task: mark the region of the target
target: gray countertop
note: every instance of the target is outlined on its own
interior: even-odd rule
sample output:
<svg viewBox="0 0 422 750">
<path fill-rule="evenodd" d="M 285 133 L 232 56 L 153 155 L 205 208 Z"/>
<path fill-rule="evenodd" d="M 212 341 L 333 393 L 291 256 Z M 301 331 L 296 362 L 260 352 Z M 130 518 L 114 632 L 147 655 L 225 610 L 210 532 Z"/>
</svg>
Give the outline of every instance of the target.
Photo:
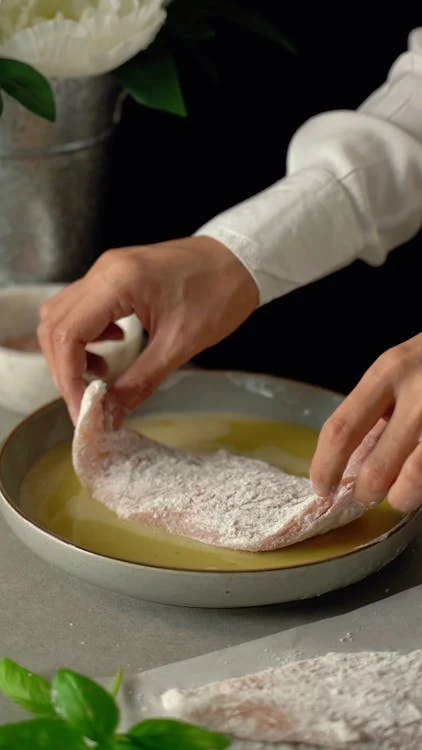
<svg viewBox="0 0 422 750">
<path fill-rule="evenodd" d="M 65 666 L 97 677 L 110 676 L 122 666 L 129 673 L 192 657 L 281 631 L 299 625 L 352 611 L 359 607 L 422 583 L 422 536 L 408 550 L 381 572 L 352 587 L 309 601 L 262 608 L 224 610 L 203 610 L 171 607 L 141 602 L 95 587 L 69 576 L 38 558 L 13 536 L 4 522 L 0 518 L 0 597 L 0 654 L 13 659 L 33 670 L 49 675 L 58 667 Z M 0 411 L 0 439 L 4 438 L 21 417 Z M 10 708 L 5 701 L 0 701 L 0 724 L 11 718 Z M 407 614 L 410 624 L 413 612 L 411 605 Z"/>
</svg>

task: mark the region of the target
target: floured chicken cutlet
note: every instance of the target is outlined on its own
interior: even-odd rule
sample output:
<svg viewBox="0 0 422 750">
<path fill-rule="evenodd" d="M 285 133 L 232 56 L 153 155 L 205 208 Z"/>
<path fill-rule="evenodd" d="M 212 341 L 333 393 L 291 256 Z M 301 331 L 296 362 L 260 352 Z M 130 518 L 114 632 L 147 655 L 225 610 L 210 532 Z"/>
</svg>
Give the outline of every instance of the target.
<svg viewBox="0 0 422 750">
<path fill-rule="evenodd" d="M 170 689 L 162 695 L 162 707 L 172 718 L 197 723 L 211 730 L 228 734 L 239 739 L 275 743 L 302 743 L 316 747 L 361 750 L 422 750 L 422 650 L 405 654 L 390 652 L 330 653 L 322 657 L 293 662 L 255 674 L 214 683 L 195 689 L 186 690 Z"/>
<path fill-rule="evenodd" d="M 290 475 L 260 460 L 236 456 L 223 450 L 210 454 L 198 454 L 168 447 L 128 429 L 113 430 L 111 417 L 105 406 L 106 385 L 97 380 L 90 383 L 85 392 L 74 436 L 72 451 L 74 468 L 82 485 L 89 489 L 92 496 L 117 514 L 120 518 L 140 522 L 211 545 L 249 552 L 263 552 L 291 545 L 349 523 L 363 514 L 366 509 L 354 500 L 353 493 L 357 471 L 375 444 L 385 424 L 378 425 L 351 457 L 339 490 L 335 495 L 322 498 L 313 493 L 309 479 Z"/>
</svg>

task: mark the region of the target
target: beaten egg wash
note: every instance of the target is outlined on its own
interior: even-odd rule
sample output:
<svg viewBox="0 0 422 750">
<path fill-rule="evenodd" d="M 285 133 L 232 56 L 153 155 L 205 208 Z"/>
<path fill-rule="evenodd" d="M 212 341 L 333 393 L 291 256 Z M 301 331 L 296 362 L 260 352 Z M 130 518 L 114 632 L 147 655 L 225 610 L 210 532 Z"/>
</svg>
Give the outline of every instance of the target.
<svg viewBox="0 0 422 750">
<path fill-rule="evenodd" d="M 262 553 L 245 553 L 210 546 L 130 521 L 121 520 L 82 489 L 72 467 L 70 443 L 56 447 L 37 460 L 24 480 L 21 490 L 21 506 L 37 524 L 58 536 L 80 547 L 111 557 L 148 565 L 199 570 L 253 570 L 269 568 L 285 568 L 328 559 L 350 551 L 388 531 L 400 520 L 401 516 L 384 503 L 347 526 L 278 551 Z M 192 413 L 150 416 L 133 420 L 128 425 L 147 436 L 172 447 L 201 452 L 223 449 L 265 461 L 293 474 L 307 476 L 311 459 L 316 445 L 317 432 L 303 426 L 229 415 Z"/>
</svg>

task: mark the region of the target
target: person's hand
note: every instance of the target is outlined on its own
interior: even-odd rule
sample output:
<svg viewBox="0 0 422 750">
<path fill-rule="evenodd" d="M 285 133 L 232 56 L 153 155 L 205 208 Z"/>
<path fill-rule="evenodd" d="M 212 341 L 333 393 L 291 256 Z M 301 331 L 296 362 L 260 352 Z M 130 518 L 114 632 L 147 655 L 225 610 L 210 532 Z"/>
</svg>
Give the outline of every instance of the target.
<svg viewBox="0 0 422 750">
<path fill-rule="evenodd" d="M 388 496 L 391 506 L 403 512 L 410 512 L 422 506 L 422 333 L 413 338 L 385 352 L 367 371 L 356 387 L 326 422 L 321 431 L 311 466 L 310 474 L 315 490 L 322 495 L 328 494 L 337 487 L 350 455 L 380 418 L 386 419 L 386 426 L 358 474 L 355 498 L 366 506 L 376 505 Z"/>
<path fill-rule="evenodd" d="M 54 379 L 68 407 L 72 420 L 76 422 L 85 385 L 83 377 L 86 365 L 85 345 L 101 338 L 117 338 L 115 320 L 135 312 L 149 334 L 149 344 L 135 362 L 112 386 L 112 398 L 124 411 L 131 411 L 152 394 L 165 378 L 195 355 L 225 338 L 241 325 L 259 305 L 259 295 L 257 286 L 249 273 L 229 249 L 212 238 L 194 237 L 149 246 L 110 250 L 102 255 L 83 278 L 70 285 L 42 306 L 38 331 L 39 341 Z M 97 376 L 105 375 L 97 367 Z"/>
</svg>

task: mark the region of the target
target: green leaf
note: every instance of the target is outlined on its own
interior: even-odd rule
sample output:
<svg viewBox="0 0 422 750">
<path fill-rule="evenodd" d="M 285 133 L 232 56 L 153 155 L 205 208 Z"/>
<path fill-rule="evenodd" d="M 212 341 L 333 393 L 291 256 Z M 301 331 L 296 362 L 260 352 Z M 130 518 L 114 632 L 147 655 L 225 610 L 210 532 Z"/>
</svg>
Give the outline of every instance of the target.
<svg viewBox="0 0 422 750">
<path fill-rule="evenodd" d="M 117 673 L 114 679 L 112 687 L 110 692 L 113 697 L 116 698 L 120 690 L 124 671 L 122 667 Z"/>
<path fill-rule="evenodd" d="M 221 0 L 221 2 L 210 2 L 207 7 L 209 15 L 215 18 L 224 19 L 229 22 L 256 34 L 260 35 L 277 44 L 282 46 L 291 52 L 296 53 L 295 47 L 292 43 L 273 23 L 257 12 L 236 5 L 225 0 Z"/>
<path fill-rule="evenodd" d="M 59 669 L 52 680 L 52 690 L 53 702 L 58 714 L 64 718 L 68 723 L 72 727 L 85 737 L 98 742 L 105 742 L 111 738 L 119 723 L 119 712 L 113 697 L 99 685 L 90 679 L 70 670 Z"/>
<path fill-rule="evenodd" d="M 51 698 L 51 688 L 49 682 L 44 678 L 30 672 L 9 659 L 4 658 L 0 662 L 0 690 L 10 699 L 15 703 L 27 711 L 39 717 L 54 716 L 55 713 Z"/>
<path fill-rule="evenodd" d="M 186 26 L 182 35 L 186 38 L 197 41 L 214 38 L 216 35 L 216 31 L 209 23 L 202 19 L 196 19 L 194 23 L 192 23 L 190 27 Z"/>
<path fill-rule="evenodd" d="M 178 38 L 173 42 L 180 50 L 180 54 L 185 56 L 189 65 L 193 65 L 198 68 L 202 68 L 203 72 L 211 85 L 215 87 L 220 83 L 220 75 L 214 63 L 207 54 L 202 52 L 201 45 L 194 41 L 187 39 Z"/>
<path fill-rule="evenodd" d="M 164 41 L 158 38 L 147 50 L 118 68 L 114 73 L 120 83 L 138 103 L 147 107 L 184 117 L 187 113 L 181 88 L 178 71 L 174 57 Z"/>
<path fill-rule="evenodd" d="M 0 750 L 86 750 L 87 746 L 79 735 L 66 725 L 66 723 L 59 719 L 36 719 L 19 723 L 0 726 Z"/>
<path fill-rule="evenodd" d="M 199 17 L 195 18 L 189 13 L 181 15 L 183 16 L 179 18 L 176 14 L 168 16 L 167 31 L 183 39 L 191 41 L 201 41 L 214 38 L 217 35 L 215 30 L 208 20 Z"/>
<path fill-rule="evenodd" d="M 54 94 L 48 80 L 31 66 L 19 61 L 2 58 L 0 60 L 0 88 L 2 89 L 26 108 L 33 113 L 53 123 L 56 118 L 56 112 Z"/>
<path fill-rule="evenodd" d="M 1 94 L 1 89 L 0 92 L 0 117 L 3 111 L 4 106 L 3 101 Z"/>
<path fill-rule="evenodd" d="M 133 727 L 128 733 L 129 739 L 137 741 L 142 750 L 223 750 L 231 745 L 231 741 L 227 737 L 187 723 L 180 722 L 170 719 L 147 719 Z"/>
</svg>

